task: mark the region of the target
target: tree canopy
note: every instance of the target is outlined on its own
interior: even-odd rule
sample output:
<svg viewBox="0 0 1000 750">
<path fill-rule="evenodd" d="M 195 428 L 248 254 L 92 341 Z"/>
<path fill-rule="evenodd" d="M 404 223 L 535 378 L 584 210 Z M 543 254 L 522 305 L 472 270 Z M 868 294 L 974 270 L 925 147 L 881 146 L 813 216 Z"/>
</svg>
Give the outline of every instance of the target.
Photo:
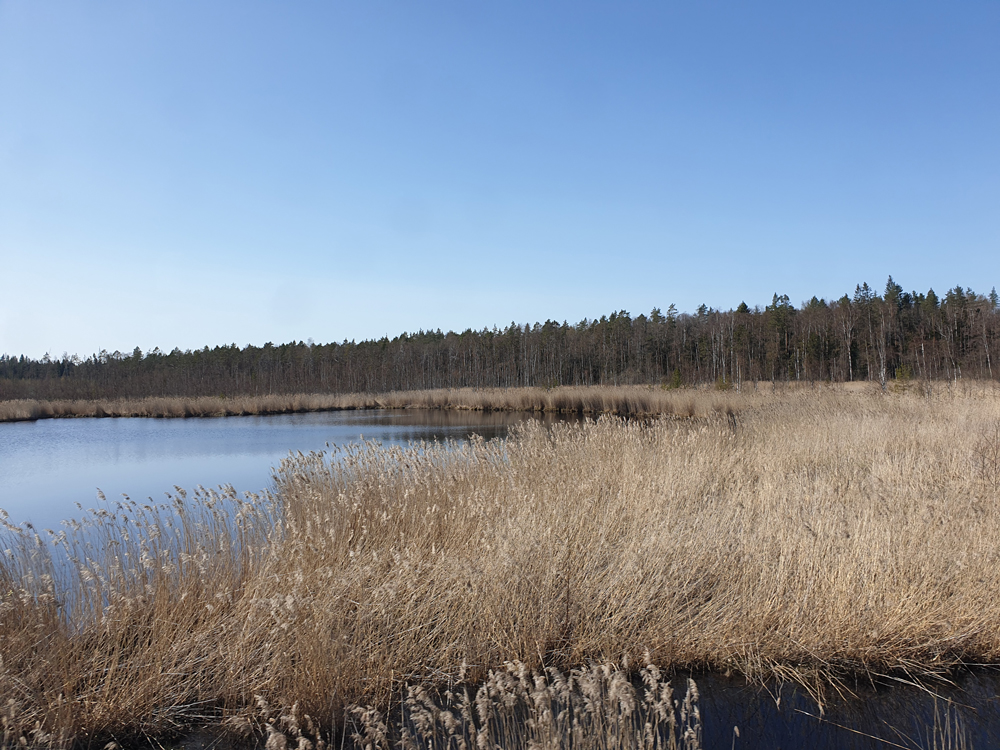
<svg viewBox="0 0 1000 750">
<path fill-rule="evenodd" d="M 299 342 L 240 347 L 235 344 L 187 351 L 100 352 L 85 359 L 68 355 L 35 360 L 21 356 L 0 355 L 0 398 L 108 398 L 154 396 L 251 395 L 303 392 L 370 392 L 449 387 L 498 387 L 657 383 L 668 385 L 713 383 L 730 384 L 764 380 L 885 381 L 896 377 L 945 378 L 996 378 L 991 361 L 1000 339 L 1000 309 L 995 288 L 987 296 L 957 285 L 944 294 L 907 292 L 890 277 L 881 296 L 865 282 L 849 295 L 830 301 L 814 297 L 797 307 L 778 292 L 763 309 L 740 303 L 736 310 L 719 311 L 702 304 L 694 314 L 678 313 L 674 305 L 634 317 L 624 309 L 573 324 L 551 320 L 476 331 L 420 331 L 372 340 L 322 344 Z"/>
</svg>

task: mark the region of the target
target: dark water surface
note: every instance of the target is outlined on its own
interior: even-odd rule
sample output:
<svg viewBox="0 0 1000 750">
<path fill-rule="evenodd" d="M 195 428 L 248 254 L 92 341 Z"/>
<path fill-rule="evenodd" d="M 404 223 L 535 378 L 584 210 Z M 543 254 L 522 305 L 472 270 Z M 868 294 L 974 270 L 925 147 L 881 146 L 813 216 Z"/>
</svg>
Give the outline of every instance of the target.
<svg viewBox="0 0 1000 750">
<path fill-rule="evenodd" d="M 705 748 L 785 748 L 879 750 L 890 748 L 1000 748 L 1000 671 L 982 668 L 956 675 L 950 683 L 929 683 L 920 686 L 886 679 L 848 685 L 850 695 L 839 698 L 829 695 L 821 712 L 815 700 L 793 684 L 762 686 L 748 683 L 742 678 L 711 675 L 694 675 L 699 688 Z M 739 737 L 735 736 L 734 727 L 739 727 Z M 950 728 L 950 741 L 944 736 Z"/>
<path fill-rule="evenodd" d="M 412 441 L 466 440 L 474 433 L 487 439 L 506 436 L 510 426 L 527 418 L 552 422 L 552 418 L 514 413 L 424 410 L 371 410 L 240 417 L 172 419 L 117 418 L 97 419 L 57 419 L 0 424 L 0 507 L 8 512 L 13 523 L 31 522 L 38 527 L 54 528 L 63 519 L 81 515 L 75 504 L 93 508 L 99 488 L 111 502 L 126 494 L 133 499 L 163 501 L 166 493 L 173 494 L 175 485 L 188 490 L 231 484 L 237 492 L 258 492 L 269 485 L 272 470 L 291 451 L 321 451 L 327 443 L 344 444 L 372 438 L 386 444 L 405 444 Z"/>
</svg>

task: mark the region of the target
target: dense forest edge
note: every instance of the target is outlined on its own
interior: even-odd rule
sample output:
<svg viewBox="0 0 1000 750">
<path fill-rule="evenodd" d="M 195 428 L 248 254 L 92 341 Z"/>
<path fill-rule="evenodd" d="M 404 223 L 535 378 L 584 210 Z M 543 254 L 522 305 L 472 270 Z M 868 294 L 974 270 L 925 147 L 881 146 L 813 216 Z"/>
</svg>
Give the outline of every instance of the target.
<svg viewBox="0 0 1000 750">
<path fill-rule="evenodd" d="M 634 317 L 624 310 L 573 325 L 554 321 L 461 332 L 422 331 L 376 340 L 322 344 L 299 343 L 207 347 L 194 351 L 100 352 L 85 359 L 67 354 L 36 360 L 22 356 L 0 355 L 0 400 L 136 399 L 150 397 L 253 397 L 310 393 L 342 394 L 464 388 L 500 388 L 651 384 L 671 386 L 712 384 L 738 388 L 749 381 L 873 381 L 885 386 L 889 380 L 996 379 L 991 358 L 1000 337 L 1000 303 L 995 286 L 987 296 L 957 285 L 940 297 L 934 292 L 906 292 L 890 276 L 881 295 L 866 283 L 835 301 L 813 298 L 796 308 L 786 295 L 775 294 L 770 305 L 720 311 L 703 305 L 693 314 L 679 313 L 674 305 Z"/>
</svg>

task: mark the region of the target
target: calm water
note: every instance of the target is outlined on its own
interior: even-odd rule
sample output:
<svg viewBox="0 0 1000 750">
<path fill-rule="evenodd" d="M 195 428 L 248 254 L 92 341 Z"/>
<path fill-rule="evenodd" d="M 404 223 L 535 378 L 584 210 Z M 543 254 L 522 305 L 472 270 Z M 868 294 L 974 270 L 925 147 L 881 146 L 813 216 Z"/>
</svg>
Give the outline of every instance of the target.
<svg viewBox="0 0 1000 750">
<path fill-rule="evenodd" d="M 523 414 L 440 411 L 347 411 L 269 416 L 180 419 L 59 419 L 0 424 L 0 505 L 15 523 L 30 522 L 39 527 L 54 528 L 62 519 L 79 516 L 78 502 L 85 508 L 95 506 L 98 488 L 112 501 L 127 493 L 132 499 L 161 501 L 178 486 L 190 490 L 200 485 L 209 489 L 230 483 L 239 493 L 260 491 L 269 485 L 271 472 L 290 451 L 323 450 L 326 443 L 343 444 L 371 438 L 387 444 L 469 438 L 474 433 L 487 438 L 504 437 L 511 425 L 526 418 Z"/>
<path fill-rule="evenodd" d="M 884 750 L 890 748 L 969 748 L 976 750 L 1000 747 L 1000 674 L 991 668 L 958 674 L 951 683 L 936 683 L 919 686 L 883 679 L 871 682 L 846 685 L 852 695 L 839 700 L 832 694 L 822 713 L 813 699 L 791 684 L 767 686 L 749 685 L 741 678 L 718 675 L 695 675 L 700 690 L 700 708 L 704 722 L 704 748 L 748 748 L 830 750 Z M 945 743 L 934 739 L 934 728 L 942 729 L 949 719 L 953 728 L 959 723 L 969 744 Z M 683 679 L 676 683 L 683 696 Z M 739 727 L 739 739 L 734 736 L 733 727 Z"/>
</svg>

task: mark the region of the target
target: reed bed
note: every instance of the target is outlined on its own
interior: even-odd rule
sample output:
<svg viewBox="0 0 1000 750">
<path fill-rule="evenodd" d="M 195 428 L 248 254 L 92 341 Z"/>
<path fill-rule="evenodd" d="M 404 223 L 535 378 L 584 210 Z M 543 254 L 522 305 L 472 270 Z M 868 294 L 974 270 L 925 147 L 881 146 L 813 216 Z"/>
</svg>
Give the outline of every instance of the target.
<svg viewBox="0 0 1000 750">
<path fill-rule="evenodd" d="M 750 383 L 742 391 L 707 388 L 666 389 L 652 386 L 571 386 L 554 388 L 470 389 L 436 389 L 384 393 L 312 394 L 223 397 L 152 397 L 136 399 L 56 401 L 22 400 L 0 401 L 0 422 L 72 417 L 133 417 L 166 418 L 238 416 L 363 409 L 425 409 L 518 412 L 574 413 L 595 416 L 604 414 L 658 416 L 663 415 L 702 416 L 727 407 L 734 402 L 745 402 L 748 394 L 769 393 L 803 386 L 769 383 L 756 389 Z M 876 387 L 868 382 L 835 386 L 819 385 L 812 388 L 860 389 L 865 390 Z"/>
<path fill-rule="evenodd" d="M 745 401 L 746 394 L 707 388 L 671 389 L 649 386 L 568 386 L 555 388 L 473 389 L 446 389 L 419 391 L 395 392 L 374 397 L 375 403 L 381 408 L 448 409 L 454 410 L 540 412 L 589 415 L 654 416 L 666 415 L 701 416 L 725 409 L 737 401 Z"/>
<path fill-rule="evenodd" d="M 83 417 L 96 418 L 113 417 L 167 418 L 242 416 L 373 408 L 379 408 L 374 398 L 361 394 L 340 395 L 308 394 L 226 397 L 151 397 L 135 399 L 100 400 L 18 400 L 0 401 L 0 422 L 25 421 L 54 418 Z"/>
<path fill-rule="evenodd" d="M 627 673 L 632 668 L 735 670 L 753 678 L 778 677 L 820 686 L 849 673 L 903 673 L 917 679 L 972 663 L 1000 662 L 1000 504 L 994 464 L 1000 395 L 992 389 L 938 390 L 794 389 L 699 403 L 692 418 L 643 420 L 611 418 L 546 428 L 527 422 L 507 440 L 398 448 L 373 444 L 289 457 L 276 473 L 273 491 L 257 498 L 202 491 L 163 507 L 117 503 L 53 533 L 8 524 L 0 573 L 0 695 L 5 741 L 63 745 L 75 740 L 161 734 L 206 721 L 280 739 L 289 746 L 333 737 L 366 711 L 374 724 L 405 709 L 408 688 L 446 690 L 451 684 L 485 685 L 509 662 L 541 675 L 601 665 Z M 292 708 L 315 729 L 297 738 L 278 726 Z"/>
</svg>

